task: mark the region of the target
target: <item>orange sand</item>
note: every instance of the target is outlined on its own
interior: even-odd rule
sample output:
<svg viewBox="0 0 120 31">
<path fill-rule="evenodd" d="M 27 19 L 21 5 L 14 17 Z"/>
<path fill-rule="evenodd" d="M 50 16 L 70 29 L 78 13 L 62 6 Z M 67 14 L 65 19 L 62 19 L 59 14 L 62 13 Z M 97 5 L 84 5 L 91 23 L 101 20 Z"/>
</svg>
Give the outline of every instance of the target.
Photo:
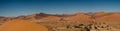
<svg viewBox="0 0 120 31">
<path fill-rule="evenodd" d="M 9 21 L 0 26 L 0 31 L 48 31 L 48 29 L 43 26 L 40 25 L 29 21 L 23 20 L 12 20 L 14 21 Z"/>
</svg>

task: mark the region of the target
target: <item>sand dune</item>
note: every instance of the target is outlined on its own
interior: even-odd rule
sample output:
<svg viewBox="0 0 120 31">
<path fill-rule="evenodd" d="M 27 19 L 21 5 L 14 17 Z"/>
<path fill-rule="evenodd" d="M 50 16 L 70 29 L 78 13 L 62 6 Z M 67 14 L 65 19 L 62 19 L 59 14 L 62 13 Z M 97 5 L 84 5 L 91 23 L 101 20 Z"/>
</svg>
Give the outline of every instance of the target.
<svg viewBox="0 0 120 31">
<path fill-rule="evenodd" d="M 98 21 L 102 21 L 100 20 L 104 21 L 111 20 L 109 21 L 116 20 L 120 20 L 119 17 L 120 19 L 120 13 L 118 12 L 97 12 L 95 13 L 91 13 L 93 14 L 87 13 L 77 13 L 69 15 L 65 14 L 67 15 L 61 15 L 57 14 L 59 15 L 53 14 L 47 14 L 43 13 L 37 14 L 33 14 L 26 16 L 20 16 L 12 18 L 11 18 L 8 20 L 12 19 L 16 19 L 29 20 L 41 20 L 39 21 L 43 20 L 41 21 L 47 21 L 45 20 L 49 21 L 47 20 L 52 21 L 62 21 L 60 20 L 64 21 L 62 20 L 67 21 L 89 21 L 93 20 L 93 18 Z M 6 17 L 2 17 L 1 16 L 0 21 L 5 21 L 9 19 Z"/>
<path fill-rule="evenodd" d="M 0 26 L 0 31 L 48 31 L 46 27 L 43 26 L 29 21 L 23 20 L 11 20 L 13 21 L 9 21 Z"/>
<path fill-rule="evenodd" d="M 0 19 L 0 25 L 1 23 L 0 27 L 0 31 L 49 31 L 47 30 L 51 31 L 55 30 L 53 31 L 72 31 L 79 30 L 77 31 L 84 30 L 84 31 L 88 29 L 85 28 L 90 26 L 88 25 L 95 24 L 92 26 L 93 28 L 100 25 L 101 27 L 100 27 L 96 27 L 101 29 L 99 30 L 103 30 L 101 31 L 105 30 L 110 31 L 108 29 L 113 30 L 111 29 L 115 30 L 114 29 L 118 31 L 119 31 L 120 27 L 119 28 L 120 24 L 119 26 L 120 22 L 119 24 L 120 20 L 119 17 L 120 19 L 120 13 L 118 12 L 98 12 L 94 13 L 82 13 L 68 14 L 62 14 L 64 15 L 56 14 L 49 14 L 43 13 L 33 14 L 25 16 L 11 17 L 13 18 L 9 17 L 5 17 L 1 16 Z M 83 25 L 83 28 L 80 28 L 81 26 L 80 27 L 78 26 L 82 24 L 86 26 L 84 27 Z M 106 30 L 106 28 L 100 28 L 102 27 L 104 27 L 104 26 L 108 28 Z M 105 24 L 106 25 L 101 25 L 101 24 Z M 89 30 L 92 30 L 90 27 Z M 110 28 L 113 27 L 112 29 Z M 94 29 L 97 30 L 98 30 L 98 29 Z M 39 25 L 40 24 L 42 25 Z M 99 25 L 96 25 L 97 24 Z M 62 30 L 63 29 L 65 30 Z"/>
</svg>

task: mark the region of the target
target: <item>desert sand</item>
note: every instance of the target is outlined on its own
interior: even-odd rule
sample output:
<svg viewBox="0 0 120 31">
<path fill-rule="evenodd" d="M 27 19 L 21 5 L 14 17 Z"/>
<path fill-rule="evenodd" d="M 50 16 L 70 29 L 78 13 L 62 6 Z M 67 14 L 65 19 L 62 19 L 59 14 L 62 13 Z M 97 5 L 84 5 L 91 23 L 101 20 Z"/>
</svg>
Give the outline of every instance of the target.
<svg viewBox="0 0 120 31">
<path fill-rule="evenodd" d="M 81 13 L 67 14 L 60 15 L 58 14 L 49 14 L 43 13 L 33 14 L 25 16 L 11 17 L 13 18 L 5 17 L 1 16 L 0 18 L 0 22 L 1 26 L 0 24 L 0 30 L 3 31 L 11 31 L 9 30 L 13 31 L 28 31 L 26 30 L 30 31 L 34 31 L 32 30 L 37 31 L 41 31 L 39 30 L 46 31 L 120 31 L 120 22 L 119 24 L 120 20 L 120 12 L 98 12 L 94 13 Z M 8 30 L 6 30 L 7 28 Z"/>
<path fill-rule="evenodd" d="M 8 21 L 4 23 L 4 24 L 0 26 L 0 31 L 47 31 L 49 30 L 45 27 L 39 24 L 36 24 L 36 23 L 25 20 L 11 20 L 13 21 Z"/>
</svg>

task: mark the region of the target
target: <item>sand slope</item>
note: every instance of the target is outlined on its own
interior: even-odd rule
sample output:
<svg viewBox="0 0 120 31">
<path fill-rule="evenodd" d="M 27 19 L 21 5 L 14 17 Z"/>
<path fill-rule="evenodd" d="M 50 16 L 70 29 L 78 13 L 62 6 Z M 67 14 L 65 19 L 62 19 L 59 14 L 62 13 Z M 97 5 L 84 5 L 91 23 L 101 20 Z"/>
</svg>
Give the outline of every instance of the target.
<svg viewBox="0 0 120 31">
<path fill-rule="evenodd" d="M 43 26 L 29 21 L 23 20 L 12 20 L 14 21 L 9 21 L 0 26 L 0 31 L 48 31 L 46 27 Z"/>
</svg>

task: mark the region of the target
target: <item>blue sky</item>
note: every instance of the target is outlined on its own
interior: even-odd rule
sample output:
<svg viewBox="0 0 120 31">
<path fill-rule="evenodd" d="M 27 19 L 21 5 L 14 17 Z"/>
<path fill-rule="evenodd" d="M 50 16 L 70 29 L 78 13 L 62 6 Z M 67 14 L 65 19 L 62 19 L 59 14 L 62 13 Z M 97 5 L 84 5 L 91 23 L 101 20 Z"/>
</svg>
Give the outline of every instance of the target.
<svg viewBox="0 0 120 31">
<path fill-rule="evenodd" d="M 8 0 L 10 1 L 4 0 L 0 0 L 0 16 L 14 16 L 25 15 L 37 13 L 43 12 L 46 13 L 50 14 L 48 13 L 53 14 L 65 14 L 79 12 L 98 12 L 102 11 L 109 12 L 120 12 L 120 0 Z"/>
</svg>

